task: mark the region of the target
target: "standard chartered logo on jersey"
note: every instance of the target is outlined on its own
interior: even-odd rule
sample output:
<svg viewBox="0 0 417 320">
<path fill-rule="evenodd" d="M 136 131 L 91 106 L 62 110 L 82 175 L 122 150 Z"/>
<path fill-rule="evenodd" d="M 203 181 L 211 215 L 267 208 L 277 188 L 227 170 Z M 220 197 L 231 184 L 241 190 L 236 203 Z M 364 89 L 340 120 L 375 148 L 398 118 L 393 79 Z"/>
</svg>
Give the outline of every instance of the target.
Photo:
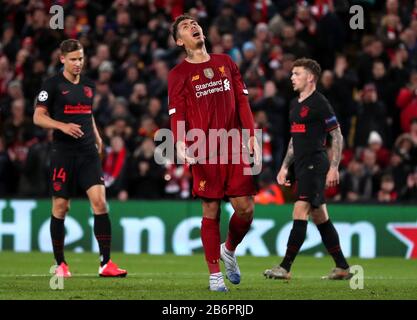
<svg viewBox="0 0 417 320">
<path fill-rule="evenodd" d="M 222 80 L 215 81 L 211 81 L 207 83 L 195 85 L 196 94 L 196 97 L 199 98 L 207 95 L 225 91 L 230 91 L 231 87 L 230 86 L 230 82 L 227 78 L 222 81 Z"/>
</svg>

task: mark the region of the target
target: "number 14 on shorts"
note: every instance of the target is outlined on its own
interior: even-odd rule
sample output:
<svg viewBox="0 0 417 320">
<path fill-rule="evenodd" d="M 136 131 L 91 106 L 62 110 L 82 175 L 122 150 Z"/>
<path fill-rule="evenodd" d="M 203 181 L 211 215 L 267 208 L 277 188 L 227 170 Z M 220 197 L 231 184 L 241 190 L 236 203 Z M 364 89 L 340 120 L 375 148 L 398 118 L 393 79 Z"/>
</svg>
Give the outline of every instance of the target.
<svg viewBox="0 0 417 320">
<path fill-rule="evenodd" d="M 59 170 L 56 169 L 58 168 L 54 168 L 53 173 L 52 181 L 56 181 L 57 178 L 60 179 L 65 183 L 66 179 L 66 173 L 64 169 L 65 168 L 59 168 Z"/>
</svg>

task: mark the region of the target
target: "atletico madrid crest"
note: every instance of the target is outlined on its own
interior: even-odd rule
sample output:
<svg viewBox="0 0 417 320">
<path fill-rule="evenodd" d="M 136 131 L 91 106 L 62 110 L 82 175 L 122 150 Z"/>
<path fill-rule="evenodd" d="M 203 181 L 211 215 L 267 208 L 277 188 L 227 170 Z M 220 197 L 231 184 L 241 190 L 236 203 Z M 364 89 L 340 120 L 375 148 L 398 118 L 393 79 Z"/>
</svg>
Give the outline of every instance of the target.
<svg viewBox="0 0 417 320">
<path fill-rule="evenodd" d="M 302 106 L 300 113 L 300 115 L 303 119 L 304 118 L 308 115 L 309 111 L 310 110 L 308 106 Z"/>
<path fill-rule="evenodd" d="M 58 192 L 59 191 L 62 189 L 62 185 L 61 182 L 54 182 L 53 185 L 53 189 Z"/>
<path fill-rule="evenodd" d="M 93 97 L 93 92 L 91 88 L 87 86 L 84 86 L 84 93 L 86 97 L 91 98 Z"/>
</svg>

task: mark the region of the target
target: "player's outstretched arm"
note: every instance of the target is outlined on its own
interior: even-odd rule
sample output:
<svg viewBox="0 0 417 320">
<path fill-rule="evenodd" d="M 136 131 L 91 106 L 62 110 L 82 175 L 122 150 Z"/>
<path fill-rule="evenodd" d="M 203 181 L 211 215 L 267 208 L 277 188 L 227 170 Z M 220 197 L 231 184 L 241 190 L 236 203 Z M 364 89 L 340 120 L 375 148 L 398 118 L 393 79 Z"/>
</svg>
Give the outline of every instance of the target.
<svg viewBox="0 0 417 320">
<path fill-rule="evenodd" d="M 84 134 L 82 130 L 80 125 L 72 123 L 65 123 L 55 120 L 50 117 L 48 112 L 45 108 L 37 107 L 34 112 L 33 119 L 34 124 L 43 128 L 48 129 L 54 129 L 62 131 L 62 132 L 75 138 L 81 138 Z"/>
<path fill-rule="evenodd" d="M 278 184 L 283 185 L 287 185 L 289 187 L 290 183 L 287 179 L 288 170 L 294 159 L 294 156 L 293 141 L 291 137 L 288 147 L 287 152 L 280 170 L 277 176 L 277 180 Z"/>
<path fill-rule="evenodd" d="M 336 186 L 339 182 L 339 175 L 338 168 L 341 160 L 343 147 L 343 137 L 339 126 L 333 130 L 329 132 L 332 138 L 331 148 L 332 154 L 332 159 L 330 159 L 330 168 L 326 180 L 326 184 L 328 187 L 332 187 Z"/>
</svg>

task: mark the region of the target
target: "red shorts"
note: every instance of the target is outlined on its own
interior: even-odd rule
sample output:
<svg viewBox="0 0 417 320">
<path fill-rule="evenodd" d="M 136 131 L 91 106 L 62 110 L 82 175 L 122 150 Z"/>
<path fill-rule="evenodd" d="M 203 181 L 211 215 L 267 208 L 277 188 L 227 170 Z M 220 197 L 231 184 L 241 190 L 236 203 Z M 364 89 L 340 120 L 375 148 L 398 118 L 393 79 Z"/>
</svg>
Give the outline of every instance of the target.
<svg viewBox="0 0 417 320">
<path fill-rule="evenodd" d="M 244 169 L 250 172 L 250 166 L 241 162 L 240 164 L 197 164 L 192 166 L 193 184 L 193 195 L 198 197 L 212 199 L 222 199 L 225 197 L 248 196 L 253 195 L 257 193 L 254 180 L 252 175 L 244 175 Z"/>
</svg>

